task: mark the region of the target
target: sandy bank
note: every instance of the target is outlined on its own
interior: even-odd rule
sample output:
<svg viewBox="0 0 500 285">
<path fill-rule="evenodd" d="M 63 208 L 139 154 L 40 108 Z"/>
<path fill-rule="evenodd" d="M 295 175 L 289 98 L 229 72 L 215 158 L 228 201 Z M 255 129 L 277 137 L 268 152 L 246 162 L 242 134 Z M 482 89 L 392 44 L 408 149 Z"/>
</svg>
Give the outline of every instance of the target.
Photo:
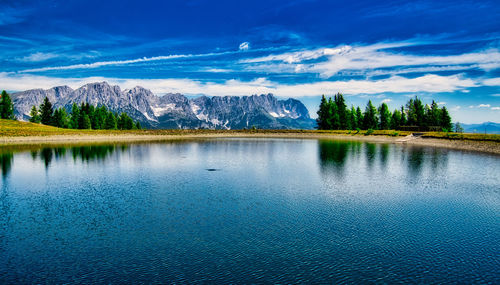
<svg viewBox="0 0 500 285">
<path fill-rule="evenodd" d="M 360 141 L 378 143 L 390 143 L 406 145 L 423 146 L 435 147 L 488 153 L 500 155 L 500 142 L 484 141 L 458 140 L 427 138 L 418 138 L 402 142 L 398 141 L 402 137 L 397 137 L 378 135 L 353 135 L 335 134 L 290 132 L 282 133 L 275 132 L 265 133 L 231 132 L 229 133 L 224 133 L 180 134 L 111 134 L 107 135 L 101 134 L 67 135 L 33 136 L 0 137 L 0 145 L 10 145 L 65 144 L 100 143 L 147 142 L 156 142 L 182 140 L 203 139 L 226 138 L 288 138 L 311 139 L 327 139 L 353 141 Z"/>
</svg>

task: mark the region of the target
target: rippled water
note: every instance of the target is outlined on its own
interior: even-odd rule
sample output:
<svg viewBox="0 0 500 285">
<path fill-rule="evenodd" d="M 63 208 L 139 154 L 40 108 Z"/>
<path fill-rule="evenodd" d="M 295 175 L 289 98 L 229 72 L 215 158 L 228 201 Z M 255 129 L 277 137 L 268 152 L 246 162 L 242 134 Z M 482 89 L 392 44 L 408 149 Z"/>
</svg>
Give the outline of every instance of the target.
<svg viewBox="0 0 500 285">
<path fill-rule="evenodd" d="M 1 177 L 0 202 L 0 283 L 87 283 L 91 282 L 114 283 L 184 283 L 296 283 L 389 282 L 434 283 L 439 282 L 500 283 L 500 157 L 448 150 L 353 142 L 281 139 L 220 139 L 214 140 L 151 144 L 41 148 L 0 148 Z"/>
</svg>

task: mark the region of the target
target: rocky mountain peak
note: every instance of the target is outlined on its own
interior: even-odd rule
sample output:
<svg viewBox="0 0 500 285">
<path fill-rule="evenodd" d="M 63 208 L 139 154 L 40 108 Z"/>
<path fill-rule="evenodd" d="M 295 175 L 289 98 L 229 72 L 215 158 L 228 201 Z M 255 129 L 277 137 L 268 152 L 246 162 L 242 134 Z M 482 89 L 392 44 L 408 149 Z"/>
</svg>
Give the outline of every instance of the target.
<svg viewBox="0 0 500 285">
<path fill-rule="evenodd" d="M 59 86 L 47 90 L 39 89 L 30 90 L 13 94 L 13 99 L 16 116 L 24 120 L 28 119 L 30 110 L 33 105 L 40 105 L 46 96 L 53 102 L 55 107 L 64 107 L 69 111 L 73 103 L 79 104 L 83 102 L 98 106 L 105 106 L 116 113 L 125 112 L 144 126 L 152 128 L 206 128 L 239 129 L 255 126 L 262 128 L 313 128 L 315 123 L 309 116 L 307 109 L 300 101 L 295 99 L 279 100 L 272 94 L 265 94 L 239 97 L 235 96 L 213 97 L 202 96 L 191 100 L 179 93 L 169 93 L 162 96 L 156 96 L 148 89 L 138 86 L 122 91 L 118 85 L 111 86 L 106 81 L 87 84 L 75 90 L 67 86 Z"/>
</svg>

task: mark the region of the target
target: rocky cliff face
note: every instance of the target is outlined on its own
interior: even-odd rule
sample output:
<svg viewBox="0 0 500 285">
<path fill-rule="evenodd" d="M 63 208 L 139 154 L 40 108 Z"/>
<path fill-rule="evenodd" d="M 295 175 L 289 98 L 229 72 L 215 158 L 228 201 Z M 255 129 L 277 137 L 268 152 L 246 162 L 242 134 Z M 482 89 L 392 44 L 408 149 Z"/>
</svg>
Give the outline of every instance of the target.
<svg viewBox="0 0 500 285">
<path fill-rule="evenodd" d="M 12 94 L 16 117 L 22 120 L 29 120 L 29 113 L 33 105 L 39 106 L 46 96 L 57 107 L 63 107 L 70 111 L 73 103 L 79 104 L 83 102 L 98 106 L 104 105 L 109 109 L 117 113 L 125 112 L 145 126 L 151 128 L 194 128 L 237 129 L 254 127 L 272 129 L 283 129 L 298 128 L 309 129 L 315 126 L 314 120 L 310 119 L 307 108 L 299 101 L 294 99 L 279 100 L 271 94 L 236 97 L 232 96 L 218 97 L 208 97 L 204 96 L 193 99 L 189 99 L 181 94 L 167 94 L 163 96 L 156 96 L 151 91 L 139 86 L 131 89 L 122 90 L 117 86 L 111 86 L 105 82 L 87 84 L 75 90 L 67 86 L 55 87 L 47 90 L 35 89 Z"/>
</svg>

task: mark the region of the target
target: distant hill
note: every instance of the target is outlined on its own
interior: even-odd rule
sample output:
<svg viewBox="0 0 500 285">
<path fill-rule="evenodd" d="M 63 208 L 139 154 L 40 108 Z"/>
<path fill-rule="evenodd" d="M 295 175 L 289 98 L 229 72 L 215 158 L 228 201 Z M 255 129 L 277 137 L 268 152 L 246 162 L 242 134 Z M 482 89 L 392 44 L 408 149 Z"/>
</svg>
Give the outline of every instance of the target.
<svg viewBox="0 0 500 285">
<path fill-rule="evenodd" d="M 465 132 L 470 133 L 479 133 L 496 134 L 500 134 L 500 123 L 488 122 L 484 122 L 486 123 L 476 124 L 461 124 L 464 129 Z"/>
<path fill-rule="evenodd" d="M 35 89 L 12 94 L 15 114 L 19 120 L 28 120 L 30 111 L 33 105 L 39 106 L 47 96 L 56 108 L 62 107 L 70 111 L 72 104 L 88 103 L 97 106 L 105 106 L 112 111 L 118 113 L 125 112 L 136 121 L 140 121 L 143 127 L 152 128 L 181 129 L 239 129 L 255 127 L 263 129 L 313 129 L 317 123 L 309 116 L 307 108 L 300 101 L 295 99 L 279 100 L 271 94 L 255 95 L 250 96 L 200 97 L 191 100 L 181 94 L 168 94 L 161 96 L 156 96 L 149 90 L 138 86 L 131 89 L 121 90 L 119 86 L 112 86 L 105 82 L 87 84 L 75 90 L 67 86 L 54 87 L 47 90 Z"/>
</svg>

